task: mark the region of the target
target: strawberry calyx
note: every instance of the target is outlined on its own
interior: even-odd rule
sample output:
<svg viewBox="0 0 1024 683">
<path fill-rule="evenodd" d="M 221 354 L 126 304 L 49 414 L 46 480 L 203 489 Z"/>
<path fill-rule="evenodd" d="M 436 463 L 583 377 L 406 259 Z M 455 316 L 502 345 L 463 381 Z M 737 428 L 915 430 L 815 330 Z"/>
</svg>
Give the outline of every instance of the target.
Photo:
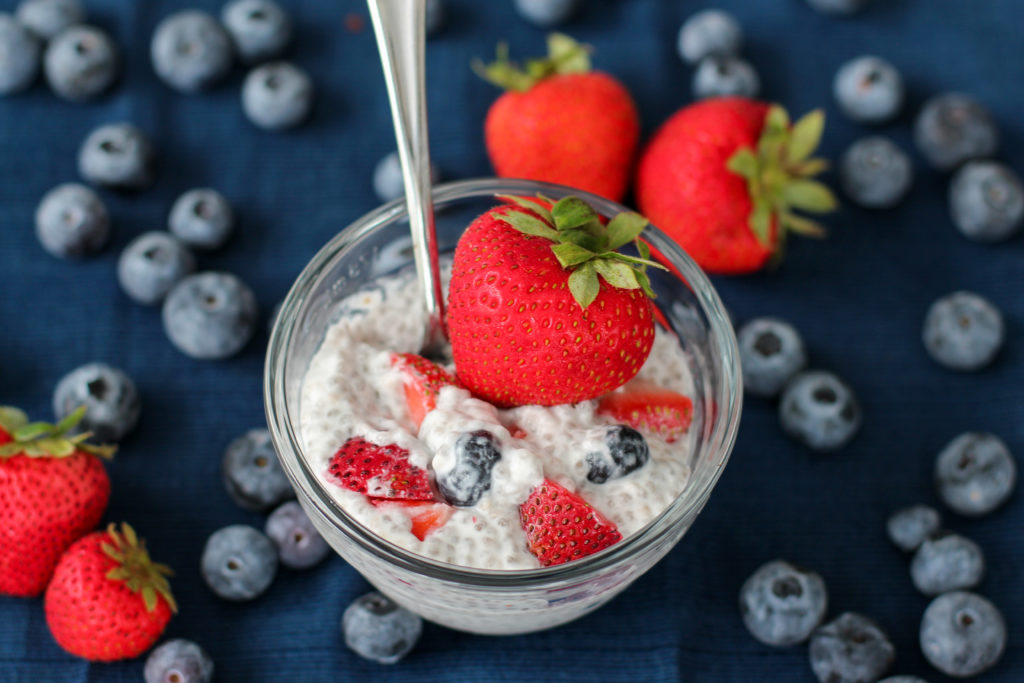
<svg viewBox="0 0 1024 683">
<path fill-rule="evenodd" d="M 112 581 L 123 581 L 126 587 L 134 593 L 141 594 L 146 609 L 149 613 L 156 609 L 158 596 L 163 597 L 172 612 L 177 613 L 177 604 L 171 592 L 167 577 L 173 575 L 173 571 L 165 565 L 151 561 L 143 540 L 139 539 L 132 527 L 126 523 L 121 523 L 121 531 L 118 532 L 115 524 L 111 523 L 107 529 L 107 535 L 110 541 L 101 543 L 101 551 L 118 565 L 107 571 L 106 578 Z"/>
<path fill-rule="evenodd" d="M 10 440 L 0 444 L 0 458 L 9 457 L 22 454 L 31 457 L 69 457 L 80 450 L 110 460 L 117 448 L 113 445 L 97 445 L 86 442 L 93 435 L 89 432 L 70 434 L 84 417 L 86 410 L 84 404 L 56 424 L 41 422 L 30 422 L 26 414 L 18 408 L 7 406 L 0 406 L 0 428 L 9 435 Z"/>
<path fill-rule="evenodd" d="M 656 298 L 645 270 L 649 266 L 665 269 L 662 265 L 650 259 L 650 248 L 639 236 L 650 221 L 634 212 L 620 213 L 605 224 L 595 210 L 580 197 L 570 196 L 554 201 L 538 194 L 540 201 L 529 198 L 503 195 L 497 197 L 513 205 L 513 211 L 497 211 L 491 215 L 524 234 L 543 238 L 555 242 L 551 250 L 561 266 L 570 271 L 568 286 L 576 302 L 585 310 L 600 293 L 599 275 L 610 287 L 621 289 L 640 289 L 650 298 Z M 631 256 L 617 251 L 628 244 L 634 245 L 639 257 Z"/>
<path fill-rule="evenodd" d="M 577 42 L 569 36 L 559 33 L 552 33 L 547 37 L 548 57 L 527 60 L 523 69 L 516 63 L 509 60 L 509 52 L 507 43 L 498 43 L 495 62 L 487 64 L 476 58 L 472 63 L 472 68 L 477 75 L 489 82 L 506 90 L 525 92 L 542 80 L 550 76 L 562 74 L 587 73 L 591 68 L 589 56 L 590 47 Z"/>
<path fill-rule="evenodd" d="M 742 147 L 727 162 L 728 169 L 746 179 L 753 207 L 749 217 L 749 228 L 763 245 L 773 247 L 772 224 L 777 224 L 774 249 L 781 253 L 788 231 L 814 237 L 823 237 L 826 231 L 819 223 L 793 212 L 828 213 L 838 208 L 836 198 L 828 187 L 812 178 L 828 168 L 827 160 L 811 157 L 819 143 L 824 129 L 825 117 L 820 109 L 808 113 L 791 125 L 789 115 L 782 106 L 774 104 L 769 107 L 756 149 Z"/>
</svg>

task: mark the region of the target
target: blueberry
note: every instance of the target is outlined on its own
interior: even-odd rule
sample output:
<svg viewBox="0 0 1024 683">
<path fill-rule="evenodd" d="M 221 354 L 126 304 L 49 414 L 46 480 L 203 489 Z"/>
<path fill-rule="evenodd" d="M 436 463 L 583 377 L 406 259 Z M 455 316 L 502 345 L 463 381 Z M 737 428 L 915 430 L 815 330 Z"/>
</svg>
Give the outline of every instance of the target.
<svg viewBox="0 0 1024 683">
<path fill-rule="evenodd" d="M 244 112 L 251 122 L 261 128 L 269 130 L 282 130 L 296 127 L 308 117 L 312 107 L 314 93 L 312 81 L 307 73 L 293 64 L 286 62 L 276 62 L 259 67 L 248 74 L 243 85 L 242 100 Z"/>
<path fill-rule="evenodd" d="M 168 228 L 180 241 L 196 249 L 209 250 L 216 249 L 222 246 L 230 236 L 234 228 L 235 220 L 233 209 L 225 197 L 215 190 L 207 188 L 189 190 L 179 197 L 174 204 L 169 215 Z"/>
<path fill-rule="evenodd" d="M 85 22 L 86 16 L 84 8 L 79 0 L 23 0 L 18 6 L 16 15 L 18 20 L 23 26 L 40 39 L 46 41 L 53 38 L 66 28 Z"/>
<path fill-rule="evenodd" d="M 435 459 L 435 473 L 438 490 L 443 498 L 452 505 L 463 507 L 470 507 L 476 504 L 491 485 L 491 473 L 494 466 L 501 457 L 500 447 L 493 435 L 485 430 L 480 430 L 463 434 L 455 442 L 450 459 L 445 457 L 446 462 L 440 462 L 441 458 Z"/>
<path fill-rule="evenodd" d="M 342 628 L 346 645 L 358 655 L 381 664 L 394 664 L 410 652 L 416 644 L 422 632 L 422 618 L 400 607 L 379 592 L 372 592 L 357 599 L 347 607 L 343 615 Z"/>
<path fill-rule="evenodd" d="M 959 535 L 947 532 L 925 540 L 914 555 L 910 568 L 911 578 L 916 588 L 926 595 L 932 596 L 953 590 L 972 588 L 979 584 L 983 576 L 985 568 L 984 557 L 980 547 L 971 540 Z"/>
<path fill-rule="evenodd" d="M 798 331 L 791 325 L 779 319 L 763 317 L 754 319 L 743 325 L 737 333 L 743 376 L 744 390 L 753 396 L 768 397 L 776 396 L 790 379 L 806 367 L 807 357 L 804 343 Z"/>
<path fill-rule="evenodd" d="M 102 126 L 94 131 L 86 138 L 79 151 L 78 162 L 79 172 L 87 182 L 115 189 L 142 189 L 152 184 L 154 155 L 153 146 L 145 134 L 136 126 L 126 123 L 116 123 Z"/>
<path fill-rule="evenodd" d="M 750 63 L 738 57 L 706 57 L 698 65 L 693 77 L 692 89 L 695 99 L 723 96 L 755 97 L 760 92 L 760 80 L 756 71 Z"/>
<path fill-rule="evenodd" d="M 695 64 L 710 56 L 721 57 L 733 57 L 739 54 L 743 41 L 743 35 L 740 25 L 732 15 L 725 11 L 712 9 L 698 12 L 689 17 L 680 29 L 677 39 L 677 52 L 686 63 Z"/>
<path fill-rule="evenodd" d="M 51 40 L 45 52 L 44 67 L 48 84 L 58 96 L 71 101 L 83 101 L 95 98 L 109 88 L 118 76 L 119 60 L 117 48 L 106 33 L 96 27 L 85 25 L 77 25 L 64 30 Z"/>
<path fill-rule="evenodd" d="M 515 7 L 520 16 L 536 26 L 545 27 L 552 27 L 567 22 L 578 9 L 581 4 L 581 0 L 515 0 Z"/>
<path fill-rule="evenodd" d="M 952 440 L 936 458 L 934 477 L 939 496 L 953 511 L 966 516 L 977 517 L 990 513 L 1004 503 L 1014 491 L 1017 475 L 1017 465 L 1005 443 L 994 435 L 986 433 L 965 433 Z"/>
<path fill-rule="evenodd" d="M 865 123 L 881 123 L 895 118 L 899 113 L 903 105 L 905 91 L 902 77 L 897 69 L 889 62 L 881 58 L 873 56 L 862 56 L 844 63 L 837 72 L 833 84 L 833 93 L 843 113 L 854 121 Z"/>
<path fill-rule="evenodd" d="M 941 525 L 941 519 L 938 511 L 931 507 L 924 505 L 915 505 L 897 511 L 891 515 L 887 521 L 887 532 L 890 539 L 899 549 L 905 552 L 913 552 L 928 538 L 937 532 Z"/>
<path fill-rule="evenodd" d="M 330 548 L 317 531 L 299 504 L 293 500 L 281 505 L 269 515 L 265 527 L 266 534 L 276 545 L 280 562 L 285 566 L 294 569 L 304 569 L 312 567 L 324 560 L 330 552 Z"/>
<path fill-rule="evenodd" d="M 201 359 L 222 359 L 232 356 L 243 348 L 254 333 L 258 316 L 258 309 L 255 297 L 247 285 L 233 275 L 227 273 L 205 272 L 188 276 L 175 286 L 164 301 L 162 315 L 165 331 L 174 345 L 186 355 Z"/>
<path fill-rule="evenodd" d="M 840 448 L 853 438 L 860 426 L 862 417 L 859 404 L 850 387 L 832 373 L 821 371 L 805 371 L 797 375 L 784 389 L 779 408 L 780 419 L 784 431 L 816 451 L 831 451 Z"/>
<path fill-rule="evenodd" d="M 926 609 L 922 619 L 919 636 L 921 650 L 927 660 L 937 669 L 950 676 L 963 677 L 973 676 L 983 672 L 995 665 L 1003 654 L 1007 639 L 1006 625 L 1003 616 L 993 604 L 982 596 L 967 591 L 956 591 L 941 595 L 933 600 Z"/>
<path fill-rule="evenodd" d="M 966 161 L 992 156 L 999 146 L 999 131 L 989 112 L 969 96 L 957 93 L 947 93 L 928 100 L 923 106 L 914 124 L 914 140 L 920 151 L 929 163 L 938 170 L 951 170 Z"/>
<path fill-rule="evenodd" d="M 808 5 L 819 12 L 832 15 L 851 15 L 860 11 L 868 4 L 869 0 L 807 0 Z"/>
<path fill-rule="evenodd" d="M 193 93 L 213 86 L 228 77 L 233 61 L 233 48 L 230 37 L 214 17 L 203 11 L 188 10 L 175 13 L 162 20 L 156 28 L 150 48 L 151 58 L 155 72 L 168 86 L 185 93 Z"/>
<path fill-rule="evenodd" d="M 246 601 L 254 599 L 266 591 L 275 577 L 278 566 L 277 551 L 272 541 L 260 531 L 248 525 L 231 525 L 214 532 L 207 540 L 201 558 L 201 573 L 208 586 L 218 597 L 233 601 Z"/>
<path fill-rule="evenodd" d="M 392 152 L 379 160 L 373 171 L 373 189 L 379 201 L 387 202 L 404 196 L 405 191 L 399 156 L 397 152 Z M 440 172 L 432 162 L 430 171 L 432 184 L 438 183 L 440 179 Z"/>
<path fill-rule="evenodd" d="M 224 7 L 221 15 L 222 23 L 233 40 L 236 51 L 242 62 L 252 64 L 279 57 L 284 53 L 292 39 L 293 33 L 293 24 L 290 17 L 279 4 L 270 0 L 235 0 Z"/>
<path fill-rule="evenodd" d="M 151 651 L 145 662 L 144 671 L 144 683 L 208 683 L 213 680 L 214 664 L 207 652 L 194 642 L 183 639 L 174 639 L 165 642 Z"/>
<path fill-rule="evenodd" d="M 972 292 L 958 291 L 939 299 L 932 304 L 927 313 L 923 328 L 922 338 L 927 351 L 934 361 L 951 370 L 967 372 L 979 370 L 990 364 L 1003 346 L 1005 335 L 1005 325 L 1001 312 L 988 300 Z"/>
<path fill-rule="evenodd" d="M 38 41 L 20 24 L 10 14 L 0 13 L 0 96 L 12 94 L 25 90 L 33 84 L 37 77 L 40 69 L 41 47 Z"/>
<path fill-rule="evenodd" d="M 141 400 L 135 385 L 129 376 L 121 370 L 102 363 L 91 363 L 79 367 L 67 374 L 58 383 L 53 394 L 53 409 L 58 420 L 68 416 L 82 405 L 86 407 L 85 415 L 78 425 L 78 430 L 92 432 L 97 442 L 107 443 L 120 441 L 136 426 L 141 408 Z"/>
<path fill-rule="evenodd" d="M 825 615 L 827 606 L 827 591 L 822 577 L 816 573 L 780 560 L 765 563 L 743 583 L 739 598 L 740 610 L 745 625 L 752 635 L 762 643 L 775 646 L 787 646 L 803 642 L 821 622 Z"/>
<path fill-rule="evenodd" d="M 913 181 L 913 169 L 909 156 L 888 139 L 880 136 L 872 136 L 858 140 L 846 150 L 840 161 L 839 170 L 841 185 L 846 196 L 860 206 L 873 209 L 890 208 L 897 205 L 907 194 Z"/>
<path fill-rule="evenodd" d="M 236 504 L 245 509 L 255 511 L 266 511 L 295 495 L 279 461 L 268 430 L 264 429 L 253 429 L 233 440 L 225 451 L 222 462 L 222 476 L 227 491 Z"/>
<path fill-rule="evenodd" d="M 949 196 L 950 209 L 954 223 L 961 233 L 970 240 L 981 242 L 997 242 L 1008 238 L 1019 232 L 1024 220 L 1024 187 L 1016 174 L 1008 167 L 1000 163 L 988 161 L 968 162 L 958 170 L 951 181 Z"/>
<path fill-rule="evenodd" d="M 106 207 L 94 191 L 80 184 L 68 183 L 55 188 L 45 195 L 38 206 L 35 216 L 36 234 L 44 249 L 52 255 L 60 258 L 75 259 L 90 255 L 102 249 L 110 236 L 110 222 Z"/>
<path fill-rule="evenodd" d="M 875 622 L 858 613 L 846 612 L 815 630 L 811 637 L 809 651 L 811 667 L 818 680 L 824 683 L 854 683 L 875 681 L 883 675 L 895 659 L 895 650 L 888 637 Z"/>
<path fill-rule="evenodd" d="M 189 250 L 172 236 L 162 232 L 150 231 L 136 237 L 124 250 L 119 258 L 117 273 L 121 288 L 132 300 L 144 305 L 155 305 L 161 302 L 172 287 L 195 269 L 195 259 Z"/>
<path fill-rule="evenodd" d="M 611 479 L 620 478 L 642 467 L 649 461 L 650 455 L 649 446 L 641 434 L 633 428 L 623 425 L 615 425 L 606 430 L 604 441 L 605 448 L 587 453 L 585 459 L 588 470 L 587 479 L 593 483 L 602 484 Z"/>
<path fill-rule="evenodd" d="M 437 34 L 444 26 L 446 19 L 446 12 L 444 0 L 426 0 L 425 7 L 425 13 L 426 35 L 431 36 Z"/>
</svg>

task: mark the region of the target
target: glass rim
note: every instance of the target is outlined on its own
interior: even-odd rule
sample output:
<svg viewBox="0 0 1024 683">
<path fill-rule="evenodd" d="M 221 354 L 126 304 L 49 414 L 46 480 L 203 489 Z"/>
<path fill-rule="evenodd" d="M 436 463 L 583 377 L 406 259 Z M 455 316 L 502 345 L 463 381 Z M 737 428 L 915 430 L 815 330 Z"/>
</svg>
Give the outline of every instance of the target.
<svg viewBox="0 0 1024 683">
<path fill-rule="evenodd" d="M 577 580 L 617 565 L 657 543 L 680 523 L 696 518 L 720 477 L 735 443 L 742 406 L 742 382 L 737 343 L 728 314 L 706 275 L 682 249 L 653 225 L 645 231 L 645 238 L 677 267 L 676 275 L 693 293 L 709 323 L 709 336 L 714 335 L 721 341 L 719 368 L 722 386 L 713 398 L 717 407 L 712 432 L 697 442 L 697 460 L 712 454 L 713 463 L 706 467 L 694 466 L 692 479 L 667 507 L 639 531 L 600 552 L 556 566 L 516 570 L 483 569 L 450 564 L 415 553 L 383 539 L 361 525 L 336 502 L 301 455 L 302 447 L 287 399 L 286 366 L 295 331 L 296 322 L 308 296 L 327 273 L 337 255 L 369 233 L 406 212 L 404 198 L 398 198 L 358 218 L 327 242 L 304 268 L 284 299 L 272 330 L 265 361 L 264 382 L 264 403 L 269 430 L 283 467 L 295 488 L 321 515 L 364 550 L 394 566 L 443 581 L 495 589 L 511 589 Z M 492 197 L 501 194 L 535 195 L 539 192 L 556 198 L 571 194 L 581 197 L 603 215 L 609 216 L 631 210 L 611 201 L 571 187 L 526 180 L 498 178 L 479 178 L 439 184 L 431 188 L 434 205 L 465 199 Z"/>
</svg>

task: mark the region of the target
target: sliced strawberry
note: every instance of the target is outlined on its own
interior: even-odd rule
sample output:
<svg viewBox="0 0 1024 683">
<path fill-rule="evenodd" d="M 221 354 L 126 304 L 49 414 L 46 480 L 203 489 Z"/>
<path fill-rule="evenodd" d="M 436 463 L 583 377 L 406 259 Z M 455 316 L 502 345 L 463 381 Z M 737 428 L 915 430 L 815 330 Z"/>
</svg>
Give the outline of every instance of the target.
<svg viewBox="0 0 1024 683">
<path fill-rule="evenodd" d="M 411 501 L 391 501 L 379 499 L 371 499 L 370 502 L 377 507 L 401 507 L 410 518 L 412 522 L 411 533 L 422 542 L 432 532 L 442 527 L 452 515 L 455 509 L 451 506 L 443 503 L 423 503 Z"/>
<path fill-rule="evenodd" d="M 597 412 L 642 431 L 659 435 L 670 443 L 686 433 L 692 421 L 693 413 L 692 399 L 646 381 L 634 381 L 622 391 L 614 392 L 606 395 L 599 400 Z"/>
<path fill-rule="evenodd" d="M 528 498 L 520 507 L 521 524 L 527 536 L 528 548 L 540 561 L 543 566 L 557 565 L 595 553 L 617 543 L 622 537 L 616 526 L 578 495 L 549 480 L 545 480 L 542 484 L 533 490 Z"/>
<path fill-rule="evenodd" d="M 339 486 L 373 498 L 424 501 L 434 501 L 434 496 L 430 488 L 427 472 L 411 464 L 408 459 L 409 451 L 393 444 L 382 446 L 373 444 L 360 437 L 354 437 L 345 442 L 329 463 L 328 472 Z"/>
<path fill-rule="evenodd" d="M 426 415 L 435 408 L 437 395 L 443 386 L 462 386 L 458 379 L 443 368 L 423 357 L 415 354 L 393 354 L 391 358 L 392 365 L 400 367 L 404 377 L 404 390 L 409 414 L 418 427 Z"/>
</svg>

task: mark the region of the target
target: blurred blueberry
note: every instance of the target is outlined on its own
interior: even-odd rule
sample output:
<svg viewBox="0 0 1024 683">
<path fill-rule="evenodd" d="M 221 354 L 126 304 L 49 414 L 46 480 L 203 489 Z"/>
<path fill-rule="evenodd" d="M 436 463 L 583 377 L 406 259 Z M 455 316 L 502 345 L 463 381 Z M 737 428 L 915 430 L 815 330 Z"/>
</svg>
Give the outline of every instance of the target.
<svg viewBox="0 0 1024 683">
<path fill-rule="evenodd" d="M 35 216 L 36 234 L 43 247 L 54 256 L 66 259 L 81 258 L 99 251 L 106 243 L 110 234 L 110 221 L 106 207 L 96 193 L 84 185 L 69 183 L 58 186 L 45 195 L 38 206 Z"/>
<path fill-rule="evenodd" d="M 515 7 L 519 14 L 530 23 L 540 27 L 552 27 L 567 22 L 577 10 L 581 4 L 581 0 L 515 0 Z"/>
<path fill-rule="evenodd" d="M 815 630 L 811 637 L 809 653 L 812 670 L 821 683 L 847 683 L 875 681 L 883 675 L 895 659 L 895 650 L 889 638 L 873 620 L 857 613 L 847 612 Z"/>
<path fill-rule="evenodd" d="M 264 429 L 253 429 L 233 440 L 226 449 L 222 461 L 222 477 L 227 491 L 234 502 L 244 509 L 254 511 L 266 511 L 284 501 L 294 497 L 294 492 L 282 468 L 268 430 Z"/>
<path fill-rule="evenodd" d="M 291 41 L 293 34 L 292 20 L 280 5 L 270 0 L 233 0 L 224 7 L 221 16 L 223 24 L 233 41 L 238 55 L 243 63 L 252 64 L 282 56 Z"/>
<path fill-rule="evenodd" d="M 827 593 L 824 581 L 819 574 L 790 564 L 781 560 L 776 560 L 763 565 L 743 583 L 739 597 L 740 611 L 745 625 L 751 634 L 762 643 L 775 646 L 786 646 L 804 642 L 824 618 L 827 606 Z"/>
<path fill-rule="evenodd" d="M 208 586 L 217 596 L 229 601 L 246 601 L 254 599 L 266 591 L 275 577 L 278 566 L 277 551 L 272 541 L 257 529 L 244 525 L 232 525 L 220 529 L 212 534 L 206 542 L 201 559 L 201 573 Z"/>
<path fill-rule="evenodd" d="M 44 64 L 47 81 L 51 88 L 58 96 L 71 101 L 85 101 L 96 97 L 108 89 L 118 76 L 119 60 L 117 48 L 108 35 L 100 29 L 86 25 L 77 25 L 64 30 L 51 40 L 46 50 Z"/>
<path fill-rule="evenodd" d="M 165 642 L 151 651 L 145 662 L 143 675 L 145 683 L 209 683 L 213 680 L 214 664 L 209 655 L 196 643 L 183 639 L 173 639 Z"/>
<path fill-rule="evenodd" d="M 861 207 L 876 209 L 889 208 L 897 205 L 907 194 L 913 181 L 913 168 L 909 156 L 888 139 L 880 136 L 872 136 L 858 140 L 846 150 L 839 163 L 840 182 L 846 196 Z"/>
<path fill-rule="evenodd" d="M 394 664 L 411 651 L 420 637 L 422 630 L 422 618 L 400 607 L 379 592 L 372 592 L 357 599 L 347 607 L 343 615 L 342 628 L 346 645 L 358 655 L 381 664 Z"/>
<path fill-rule="evenodd" d="M 445 26 L 446 16 L 445 0 L 426 0 L 425 7 L 425 14 L 426 32 L 427 36 L 432 36 L 437 34 Z"/>
<path fill-rule="evenodd" d="M 314 92 L 312 80 L 305 71 L 288 62 L 276 62 L 259 67 L 248 74 L 243 85 L 242 96 L 243 109 L 248 119 L 258 127 L 269 130 L 280 130 L 294 128 L 308 118 L 313 102 Z"/>
<path fill-rule="evenodd" d="M 253 336 L 258 317 L 258 309 L 255 297 L 250 288 L 233 274 L 214 272 L 203 272 L 186 277 L 171 290 L 163 304 L 162 317 L 165 331 L 173 344 L 186 355 L 200 359 L 223 359 L 238 353 Z"/>
<path fill-rule="evenodd" d="M 895 118 L 902 108 L 904 100 L 904 86 L 902 77 L 897 69 L 889 62 L 881 58 L 873 56 L 862 56 L 844 63 L 837 72 L 833 84 L 833 93 L 843 113 L 854 121 L 865 123 L 881 123 Z"/>
<path fill-rule="evenodd" d="M 169 86 L 184 93 L 192 93 L 211 87 L 225 79 L 231 70 L 234 51 L 230 37 L 218 21 L 208 13 L 196 10 L 186 10 L 169 15 L 159 23 L 153 35 L 150 52 L 155 73 Z"/>
<path fill-rule="evenodd" d="M 835 375 L 824 371 L 804 371 L 794 377 L 784 389 L 779 408 L 780 420 L 784 431 L 816 451 L 831 451 L 840 448 L 853 438 L 860 426 L 862 417 L 859 404 L 850 387 Z"/>
<path fill-rule="evenodd" d="M 984 556 L 980 547 L 968 538 L 948 532 L 943 534 L 938 534 L 924 541 L 915 553 L 910 566 L 911 578 L 916 588 L 925 595 L 933 596 L 953 590 L 972 588 L 978 585 L 983 577 L 985 568 Z"/>
<path fill-rule="evenodd" d="M 152 184 L 154 177 L 154 149 L 147 136 L 136 126 L 126 123 L 106 124 L 93 131 L 84 141 L 79 151 L 78 162 L 79 173 L 89 182 L 114 189 L 142 189 Z"/>
<path fill-rule="evenodd" d="M 330 548 L 317 531 L 300 505 L 293 500 L 282 504 L 269 515 L 265 527 L 265 532 L 277 547 L 281 564 L 291 569 L 304 569 L 312 567 L 324 560 L 330 554 Z"/>
<path fill-rule="evenodd" d="M 39 73 L 42 48 L 37 39 L 31 34 L 9 14 L 0 13 L 0 96 L 12 94 L 25 90 L 33 84 Z"/>
<path fill-rule="evenodd" d="M 141 400 L 135 385 L 129 376 L 121 370 L 102 363 L 90 363 L 79 367 L 67 374 L 58 383 L 53 394 L 53 409 L 58 420 L 63 419 L 82 406 L 86 407 L 85 415 L 78 425 L 78 431 L 91 431 L 97 442 L 104 443 L 118 442 L 135 428 L 141 409 Z"/>
<path fill-rule="evenodd" d="M 387 202 L 404 196 L 405 191 L 398 152 L 392 152 L 379 160 L 375 166 L 373 173 L 373 189 L 379 201 Z M 436 165 L 431 162 L 431 184 L 437 184 L 440 180 L 440 172 Z"/>
<path fill-rule="evenodd" d="M 743 41 L 742 29 L 734 17 L 726 11 L 710 9 L 695 13 L 684 22 L 677 36 L 677 52 L 686 63 L 695 64 L 710 56 L 719 57 L 733 57 L 739 54 Z"/>
<path fill-rule="evenodd" d="M 807 0 L 807 4 L 814 9 L 823 13 L 833 15 L 852 15 L 862 10 L 868 4 L 869 0 Z"/>
<path fill-rule="evenodd" d="M 443 499 L 453 506 L 470 507 L 476 505 L 485 492 L 490 489 L 492 470 L 495 464 L 502 458 L 500 445 L 494 435 L 484 429 L 460 434 L 453 447 L 450 457 L 435 458 L 433 462 L 437 489 Z M 440 466 L 442 460 L 446 460 L 445 466 Z"/>
<path fill-rule="evenodd" d="M 743 325 L 737 333 L 745 392 L 755 396 L 775 397 L 792 377 L 805 368 L 808 359 L 804 343 L 798 331 L 790 324 L 777 318 L 763 317 L 754 319 Z"/>
<path fill-rule="evenodd" d="M 961 233 L 970 240 L 981 242 L 995 242 L 1007 239 L 1019 232 L 1024 220 L 1024 187 L 1012 169 L 1000 163 L 989 161 L 968 162 L 956 172 L 951 182 L 949 196 L 950 209 L 954 223 Z"/>
<path fill-rule="evenodd" d="M 23 0 L 17 7 L 17 19 L 22 25 L 41 40 L 48 41 L 65 29 L 85 22 L 86 16 L 84 8 L 79 0 Z"/>
<path fill-rule="evenodd" d="M 914 137 L 917 147 L 928 162 L 938 170 L 949 171 L 968 160 L 993 156 L 999 147 L 999 130 L 989 112 L 971 97 L 957 93 L 948 93 L 931 98 L 924 104 L 914 123 Z"/>
<path fill-rule="evenodd" d="M 922 336 L 925 347 L 932 359 L 946 368 L 966 372 L 979 370 L 990 364 L 1003 346 L 1005 338 L 1005 325 L 1001 312 L 988 300 L 972 292 L 958 291 L 937 300 L 930 307 L 926 315 Z"/>
<path fill-rule="evenodd" d="M 928 538 L 937 532 L 941 525 L 941 519 L 938 511 L 927 505 L 914 505 L 897 511 L 891 515 L 887 521 L 887 532 L 890 539 L 899 549 L 905 552 L 913 552 Z"/>
<path fill-rule="evenodd" d="M 188 246 L 198 249 L 207 250 L 217 249 L 225 243 L 234 229 L 235 217 L 231 205 L 223 195 L 215 190 L 207 188 L 189 190 L 176 200 L 169 215 L 168 228 L 172 234 Z"/>
<path fill-rule="evenodd" d="M 621 478 L 646 465 L 650 458 L 650 448 L 643 436 L 637 430 L 625 425 L 616 425 L 606 428 L 596 428 L 604 432 L 602 448 L 586 453 L 585 462 L 588 468 L 587 480 L 601 485 L 611 479 Z"/>
<path fill-rule="evenodd" d="M 195 259 L 189 250 L 179 241 L 167 233 L 155 231 L 151 231 L 142 234 L 131 241 L 119 257 L 117 273 L 119 283 L 122 289 L 132 300 L 144 305 L 155 305 L 160 303 L 174 286 L 195 269 Z"/>
<path fill-rule="evenodd" d="M 979 595 L 964 591 L 956 591 L 941 595 L 933 600 L 926 609 L 922 619 L 919 636 L 921 650 L 925 657 L 935 668 L 948 675 L 956 677 L 975 676 L 989 669 L 999 661 L 1005 649 L 1007 638 L 1006 624 L 1001 613 L 991 602 Z"/>
<path fill-rule="evenodd" d="M 760 90 L 760 80 L 756 71 L 750 63 L 739 57 L 707 57 L 698 64 L 694 74 L 692 87 L 694 98 L 699 99 L 722 96 L 756 97 Z"/>
<path fill-rule="evenodd" d="M 934 478 L 938 493 L 943 502 L 955 512 L 965 516 L 976 517 L 988 514 L 1004 503 L 1011 495 L 1015 487 L 1017 475 L 1017 467 L 1014 459 L 1005 443 L 993 434 L 971 432 L 958 435 L 938 455 L 935 463 Z"/>
</svg>

